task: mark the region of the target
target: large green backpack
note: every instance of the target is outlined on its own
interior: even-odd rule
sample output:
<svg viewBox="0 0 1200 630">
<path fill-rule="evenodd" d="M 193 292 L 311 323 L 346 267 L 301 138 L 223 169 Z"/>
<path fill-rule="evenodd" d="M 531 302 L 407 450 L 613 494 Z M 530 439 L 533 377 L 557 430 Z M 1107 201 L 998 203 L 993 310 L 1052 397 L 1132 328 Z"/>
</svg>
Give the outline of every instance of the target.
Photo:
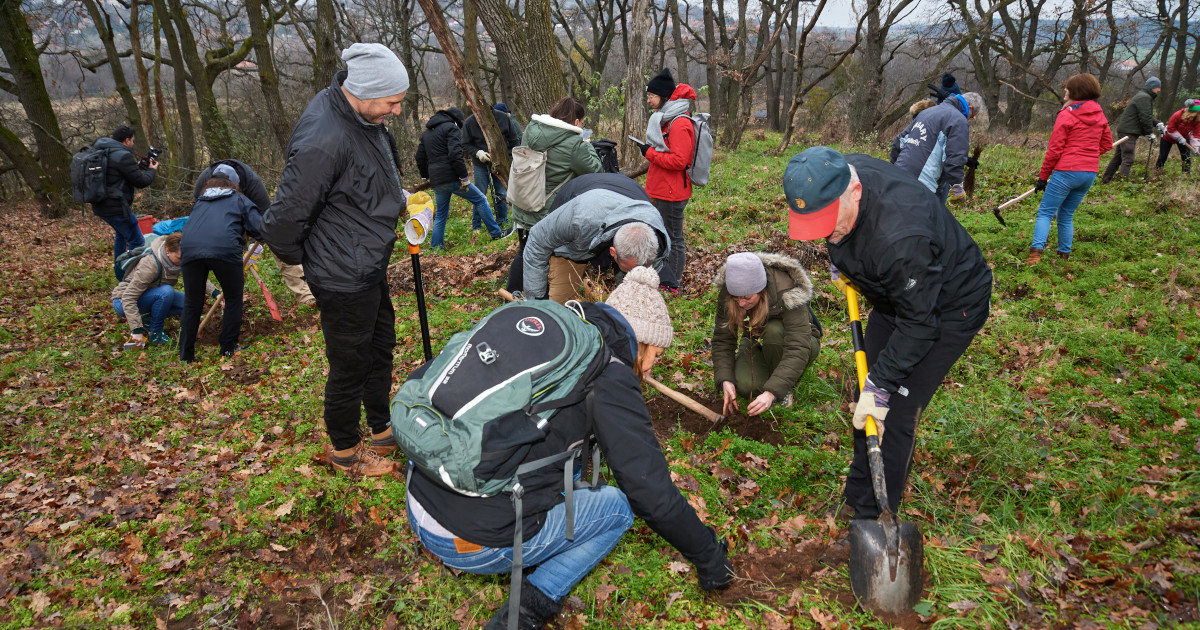
<svg viewBox="0 0 1200 630">
<path fill-rule="evenodd" d="M 596 327 L 585 320 L 581 306 L 578 312 L 552 301 L 514 301 L 495 310 L 469 330 L 454 335 L 420 378 L 406 380 L 391 403 L 391 423 L 401 451 L 431 479 L 466 496 L 489 496 L 512 491 L 518 486 L 518 470 L 533 445 L 546 437 L 546 426 L 558 409 L 584 400 L 590 385 L 611 357 Z"/>
</svg>

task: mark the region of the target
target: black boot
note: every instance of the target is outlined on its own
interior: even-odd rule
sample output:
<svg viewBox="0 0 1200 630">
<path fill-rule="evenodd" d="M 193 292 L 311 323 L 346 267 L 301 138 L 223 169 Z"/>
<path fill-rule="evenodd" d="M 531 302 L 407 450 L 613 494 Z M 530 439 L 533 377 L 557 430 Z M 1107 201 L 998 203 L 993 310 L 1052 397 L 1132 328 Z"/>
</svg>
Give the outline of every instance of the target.
<svg viewBox="0 0 1200 630">
<path fill-rule="evenodd" d="M 544 625 L 558 614 L 562 604 L 551 599 L 529 581 L 528 577 L 523 577 L 520 595 L 520 610 L 516 627 L 520 630 L 540 630 Z M 509 626 L 510 601 L 506 599 L 486 626 L 484 630 L 507 630 Z"/>
</svg>

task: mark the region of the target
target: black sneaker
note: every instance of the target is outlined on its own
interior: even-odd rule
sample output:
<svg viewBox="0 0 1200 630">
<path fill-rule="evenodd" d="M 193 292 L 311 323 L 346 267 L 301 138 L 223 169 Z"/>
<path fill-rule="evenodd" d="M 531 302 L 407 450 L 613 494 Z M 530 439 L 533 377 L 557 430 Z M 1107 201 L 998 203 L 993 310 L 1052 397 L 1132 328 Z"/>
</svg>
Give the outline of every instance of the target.
<svg viewBox="0 0 1200 630">
<path fill-rule="evenodd" d="M 509 227 L 509 228 L 502 230 L 500 234 L 491 238 L 494 240 L 502 240 L 510 237 L 514 232 L 514 227 Z"/>
<path fill-rule="evenodd" d="M 227 357 L 232 357 L 236 353 L 241 352 L 248 349 L 249 345 L 238 345 L 234 349 L 221 352 L 222 356 Z"/>
</svg>

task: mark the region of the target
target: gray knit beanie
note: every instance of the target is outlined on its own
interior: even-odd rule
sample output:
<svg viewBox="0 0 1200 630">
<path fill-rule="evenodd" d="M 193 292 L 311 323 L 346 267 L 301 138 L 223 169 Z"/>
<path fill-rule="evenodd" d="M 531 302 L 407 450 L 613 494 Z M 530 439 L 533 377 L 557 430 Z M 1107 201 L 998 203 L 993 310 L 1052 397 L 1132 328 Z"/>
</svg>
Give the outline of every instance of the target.
<svg viewBox="0 0 1200 630">
<path fill-rule="evenodd" d="M 634 331 L 638 342 L 663 348 L 670 346 L 673 339 L 673 329 L 665 301 L 659 292 L 660 281 L 658 273 L 651 268 L 639 266 L 628 272 L 620 285 L 611 294 L 605 303 L 615 308 L 627 320 Z"/>
<path fill-rule="evenodd" d="M 347 63 L 348 73 L 343 85 L 354 97 L 363 100 L 395 96 L 407 91 L 410 84 L 407 70 L 394 52 L 382 44 L 374 43 L 356 43 L 342 51 L 342 59 Z"/>
<path fill-rule="evenodd" d="M 767 285 L 767 278 L 765 268 L 760 258 L 755 254 L 748 252 L 740 252 L 728 257 L 725 267 L 725 287 L 729 294 L 735 297 L 744 297 L 760 293 Z"/>
<path fill-rule="evenodd" d="M 223 178 L 231 182 L 236 185 L 240 183 L 240 179 L 235 169 L 226 164 L 219 164 L 212 170 L 212 176 L 218 178 Z"/>
<path fill-rule="evenodd" d="M 1152 76 L 1145 82 L 1145 89 L 1150 90 L 1162 87 L 1162 83 L 1160 79 L 1156 77 Z"/>
</svg>

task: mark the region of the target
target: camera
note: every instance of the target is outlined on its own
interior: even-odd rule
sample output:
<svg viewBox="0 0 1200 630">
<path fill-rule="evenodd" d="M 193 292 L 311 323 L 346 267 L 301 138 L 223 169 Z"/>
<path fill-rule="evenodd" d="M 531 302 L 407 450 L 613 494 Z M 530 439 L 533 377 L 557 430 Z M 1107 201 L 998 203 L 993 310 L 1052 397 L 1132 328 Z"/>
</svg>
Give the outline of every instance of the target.
<svg viewBox="0 0 1200 630">
<path fill-rule="evenodd" d="M 157 160 L 164 150 L 150 145 L 146 156 L 141 159 L 139 166 L 144 169 L 149 168 L 151 160 Z"/>
</svg>

